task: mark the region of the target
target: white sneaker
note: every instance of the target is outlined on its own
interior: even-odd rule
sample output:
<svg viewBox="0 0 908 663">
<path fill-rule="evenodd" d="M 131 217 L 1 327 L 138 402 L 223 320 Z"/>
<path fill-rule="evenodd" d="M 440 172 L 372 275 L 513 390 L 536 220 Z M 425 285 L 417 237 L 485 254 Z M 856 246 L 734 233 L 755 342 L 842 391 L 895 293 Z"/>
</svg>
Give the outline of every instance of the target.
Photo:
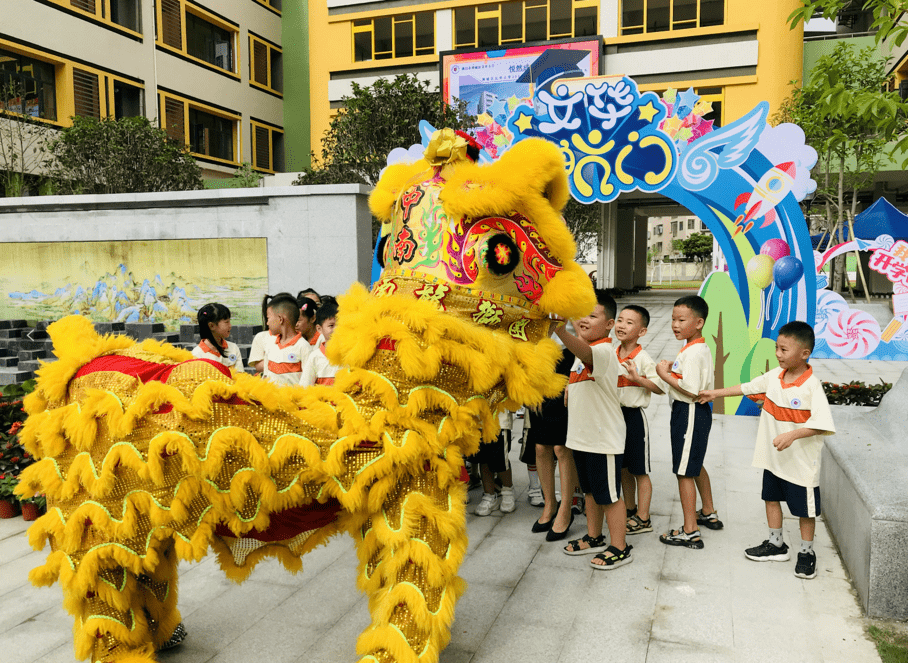
<svg viewBox="0 0 908 663">
<path fill-rule="evenodd" d="M 501 491 L 501 495 L 500 510 L 504 513 L 510 513 L 516 510 L 516 503 L 513 488 L 507 487 L 503 487 Z"/>
<path fill-rule="evenodd" d="M 498 494 L 492 494 L 484 493 L 474 513 L 478 516 L 488 516 L 499 507 L 501 500 L 501 496 Z"/>
<path fill-rule="evenodd" d="M 542 507 L 545 503 L 543 494 L 541 488 L 532 488 L 528 490 L 527 497 L 529 504 L 534 507 Z"/>
</svg>

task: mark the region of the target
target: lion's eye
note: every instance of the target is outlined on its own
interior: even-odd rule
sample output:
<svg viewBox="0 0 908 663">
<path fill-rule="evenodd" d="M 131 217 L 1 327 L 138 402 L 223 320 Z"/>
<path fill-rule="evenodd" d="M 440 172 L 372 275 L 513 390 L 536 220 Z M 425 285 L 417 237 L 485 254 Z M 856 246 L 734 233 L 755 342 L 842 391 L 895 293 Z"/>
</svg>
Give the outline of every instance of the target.
<svg viewBox="0 0 908 663">
<path fill-rule="evenodd" d="M 495 235 L 489 239 L 486 254 L 486 263 L 490 271 L 497 275 L 502 276 L 511 272 L 518 266 L 520 259 L 520 255 L 519 250 L 515 242 L 506 234 L 501 233 Z"/>
</svg>

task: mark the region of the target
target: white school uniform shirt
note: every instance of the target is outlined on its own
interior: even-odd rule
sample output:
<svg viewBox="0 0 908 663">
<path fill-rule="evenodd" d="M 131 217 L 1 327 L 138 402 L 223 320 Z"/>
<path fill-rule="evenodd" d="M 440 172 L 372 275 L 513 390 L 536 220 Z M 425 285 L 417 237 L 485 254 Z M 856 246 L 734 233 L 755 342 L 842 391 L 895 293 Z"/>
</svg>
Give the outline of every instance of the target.
<svg viewBox="0 0 908 663">
<path fill-rule="evenodd" d="M 678 379 L 680 387 L 696 397 L 700 391 L 713 389 L 714 377 L 714 372 L 711 352 L 702 337 L 696 340 L 686 344 L 679 352 L 671 368 L 671 375 Z M 681 401 L 689 404 L 694 403 L 696 399 L 692 398 L 672 387 L 668 386 L 669 401 Z"/>
<path fill-rule="evenodd" d="M 812 488 L 819 485 L 820 467 L 824 436 L 833 434 L 835 430 L 830 408 L 821 381 L 814 376 L 810 367 L 796 380 L 790 383 L 785 381 L 785 372 L 781 367 L 772 370 L 741 386 L 744 395 L 756 395 L 764 400 L 752 464 L 756 467 L 768 470 L 778 477 L 796 485 Z M 773 445 L 773 440 L 780 434 L 797 430 L 803 428 L 822 430 L 822 434 L 796 440 L 786 449 L 780 452 Z"/>
<path fill-rule="evenodd" d="M 203 339 L 191 352 L 194 357 L 204 359 L 208 359 L 219 362 L 223 365 L 233 369 L 238 372 L 244 372 L 244 366 L 239 348 L 235 343 L 225 340 L 222 346 L 226 351 L 226 356 L 222 356 L 216 349 L 209 345 L 208 341 Z"/>
<path fill-rule="evenodd" d="M 310 351 L 303 366 L 299 384 L 302 386 L 321 385 L 330 385 L 334 384 L 336 373 L 340 370 L 339 366 L 331 364 L 326 355 L 325 350 L 326 342 L 321 342 L 317 347 Z"/>
<path fill-rule="evenodd" d="M 593 355 L 591 367 L 577 359 L 573 365 L 568 388 L 568 429 L 566 446 L 571 449 L 600 454 L 624 454 L 626 426 L 620 407 L 618 388 L 619 363 L 609 337 L 590 344 Z"/>
<path fill-rule="evenodd" d="M 656 364 L 649 354 L 639 344 L 624 360 L 620 356 L 621 347 L 619 344 L 615 351 L 619 362 L 618 390 L 621 407 L 647 408 L 651 400 L 652 392 L 629 379 L 626 364 L 629 360 L 634 361 L 638 374 L 652 381 L 662 389 L 662 382 L 656 372 Z"/>
<path fill-rule="evenodd" d="M 274 342 L 266 346 L 265 365 L 263 373 L 265 378 L 279 385 L 298 385 L 302 374 L 302 366 L 312 349 L 309 342 L 299 333 L 284 342 L 279 336 L 275 337 Z"/>
<path fill-rule="evenodd" d="M 253 366 L 257 363 L 265 358 L 267 346 L 273 343 L 276 337 L 266 329 L 256 334 L 253 339 L 248 359 L 250 365 Z"/>
</svg>

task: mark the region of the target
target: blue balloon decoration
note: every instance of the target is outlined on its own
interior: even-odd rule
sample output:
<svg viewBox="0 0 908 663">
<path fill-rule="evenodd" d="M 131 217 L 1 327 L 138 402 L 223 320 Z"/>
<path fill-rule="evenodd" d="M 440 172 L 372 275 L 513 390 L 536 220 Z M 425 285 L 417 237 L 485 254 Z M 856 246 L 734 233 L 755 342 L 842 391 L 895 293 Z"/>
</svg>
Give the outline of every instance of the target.
<svg viewBox="0 0 908 663">
<path fill-rule="evenodd" d="M 803 265 L 801 261 L 791 256 L 784 256 L 776 261 L 773 270 L 774 281 L 777 287 L 784 291 L 789 289 L 797 283 L 802 277 L 804 273 Z"/>
<path fill-rule="evenodd" d="M 692 108 L 685 105 L 676 107 L 676 117 L 683 120 L 692 112 Z"/>
</svg>

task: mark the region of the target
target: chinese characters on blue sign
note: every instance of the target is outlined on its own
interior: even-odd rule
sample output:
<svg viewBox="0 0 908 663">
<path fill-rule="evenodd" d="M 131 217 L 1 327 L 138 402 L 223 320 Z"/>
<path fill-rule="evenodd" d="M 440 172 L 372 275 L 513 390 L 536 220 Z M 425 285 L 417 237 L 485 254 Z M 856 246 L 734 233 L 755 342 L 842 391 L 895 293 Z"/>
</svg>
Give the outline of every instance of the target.
<svg viewBox="0 0 908 663">
<path fill-rule="evenodd" d="M 658 96 L 651 92 L 640 94 L 633 79 L 624 77 L 613 81 L 585 82 L 582 90 L 571 91 L 567 84 L 556 80 L 550 93 L 546 88 L 539 89 L 534 100 L 535 109 L 523 104 L 515 109 L 508 122 L 508 127 L 515 135 L 514 142 L 531 137 L 541 137 L 559 145 L 565 157 L 571 190 L 574 197 L 584 203 L 613 201 L 622 192 L 637 190 L 649 192 L 659 191 L 672 181 L 677 167 L 677 154 L 671 138 L 657 127 L 667 112 Z"/>
</svg>

